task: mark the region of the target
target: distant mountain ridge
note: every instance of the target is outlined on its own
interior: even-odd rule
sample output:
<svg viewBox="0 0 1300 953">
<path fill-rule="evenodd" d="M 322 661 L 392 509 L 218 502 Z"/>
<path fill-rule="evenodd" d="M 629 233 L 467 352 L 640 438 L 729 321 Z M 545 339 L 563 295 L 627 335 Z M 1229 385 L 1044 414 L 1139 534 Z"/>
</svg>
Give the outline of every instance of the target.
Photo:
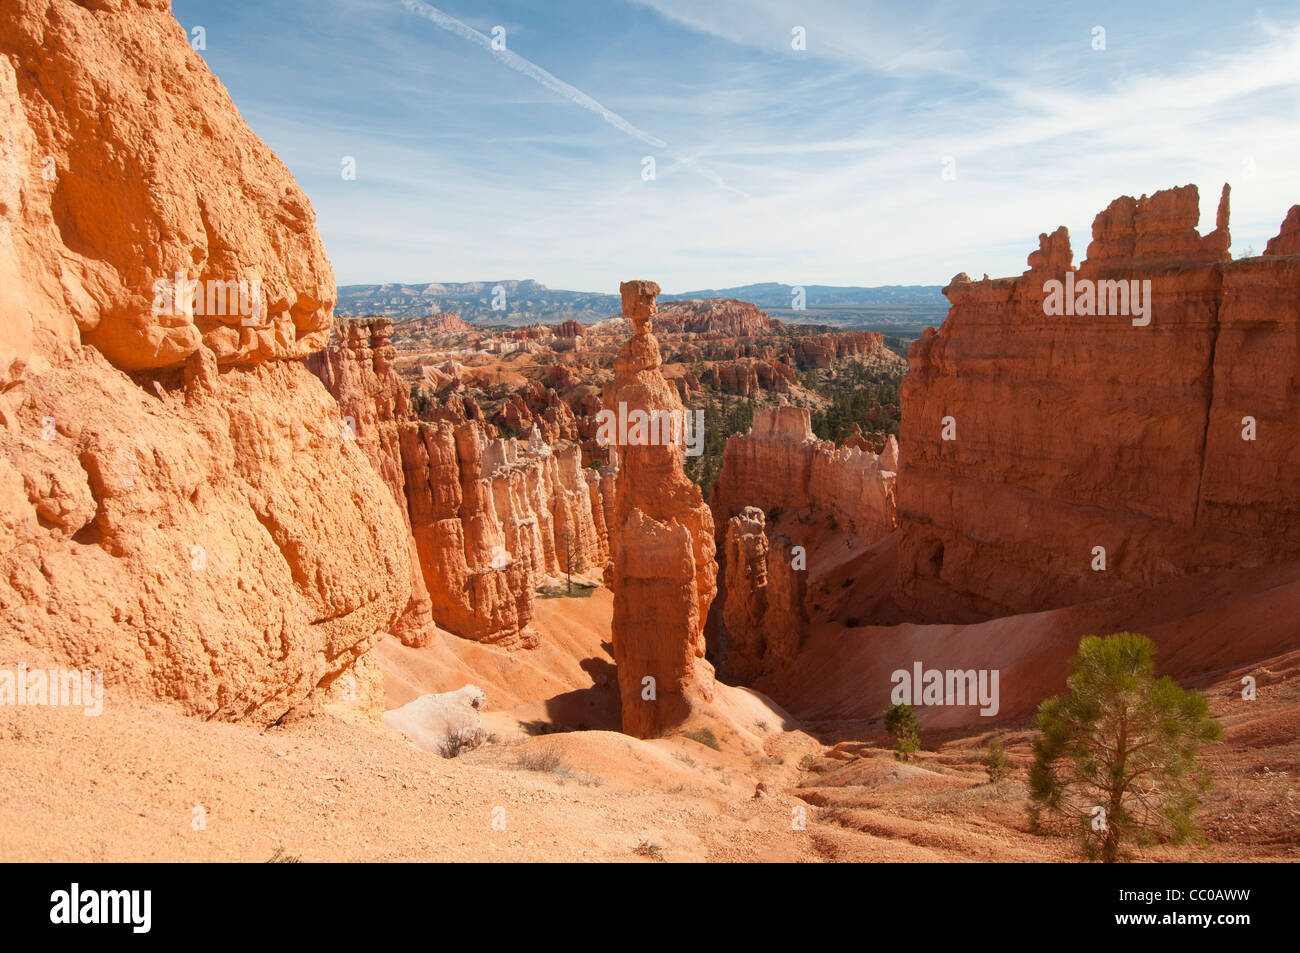
<svg viewBox="0 0 1300 953">
<path fill-rule="evenodd" d="M 619 295 L 548 288 L 532 279 L 450 283 L 345 285 L 338 288 L 337 315 L 347 317 L 381 314 L 399 320 L 452 311 L 471 324 L 492 325 L 556 324 L 569 319 L 589 323 L 620 313 Z M 939 286 L 886 286 L 870 287 L 814 285 L 794 286 L 774 281 L 722 289 L 707 289 L 659 296 L 661 302 L 730 298 L 753 304 L 788 322 L 891 328 L 919 328 L 941 322 L 948 305 Z M 794 311 L 795 287 L 803 287 L 803 309 Z"/>
</svg>

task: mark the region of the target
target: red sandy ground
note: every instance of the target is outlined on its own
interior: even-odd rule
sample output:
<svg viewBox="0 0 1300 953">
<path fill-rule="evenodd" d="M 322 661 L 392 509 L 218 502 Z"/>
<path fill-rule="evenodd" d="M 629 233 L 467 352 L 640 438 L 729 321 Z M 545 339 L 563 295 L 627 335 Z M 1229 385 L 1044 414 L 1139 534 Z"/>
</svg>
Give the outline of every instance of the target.
<svg viewBox="0 0 1300 953">
<path fill-rule="evenodd" d="M 811 725 L 821 742 L 802 731 L 781 731 L 782 713 L 751 691 L 719 687 L 720 718 L 711 724 L 720 750 L 682 735 L 648 742 L 618 734 L 608 637 L 611 595 L 602 589 L 588 599 L 538 600 L 542 648 L 512 653 L 447 636 L 429 649 L 413 650 L 387 640 L 378 650 L 391 708 L 423 692 L 448 690 L 471 680 L 488 691 L 490 743 L 450 761 L 420 750 L 363 712 L 339 706 L 268 729 L 201 721 L 109 691 L 101 717 L 58 708 L 0 707 L 0 860 L 268 860 L 277 850 L 307 860 L 564 860 L 646 861 L 1069 860 L 1074 855 L 1068 841 L 1030 834 L 1024 812 L 1030 721 L 999 725 L 1015 767 L 1013 778 L 993 786 L 982 771 L 988 731 L 927 732 L 926 748 L 912 765 L 894 761 L 878 725 L 848 720 Z M 1227 742 L 1211 751 L 1217 781 L 1202 810 L 1205 844 L 1145 851 L 1143 859 L 1300 859 L 1300 802 L 1295 781 L 1300 768 L 1299 650 L 1253 666 L 1261 674 L 1259 701 L 1242 705 L 1235 672 L 1207 685 L 1213 713 L 1227 726 Z M 205 829 L 194 830 L 194 807 L 206 809 Z"/>
</svg>

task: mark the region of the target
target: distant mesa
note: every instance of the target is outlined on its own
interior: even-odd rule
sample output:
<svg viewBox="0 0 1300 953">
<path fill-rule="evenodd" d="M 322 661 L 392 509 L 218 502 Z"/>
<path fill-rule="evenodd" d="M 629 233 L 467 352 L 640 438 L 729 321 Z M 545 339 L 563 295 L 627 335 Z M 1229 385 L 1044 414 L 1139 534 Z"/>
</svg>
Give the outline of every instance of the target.
<svg viewBox="0 0 1300 953">
<path fill-rule="evenodd" d="M 408 320 L 400 322 L 399 331 L 403 334 L 409 334 L 418 332 L 439 333 L 469 332 L 473 330 L 472 326 L 465 322 L 455 312 L 440 312 L 427 316 Z"/>
</svg>

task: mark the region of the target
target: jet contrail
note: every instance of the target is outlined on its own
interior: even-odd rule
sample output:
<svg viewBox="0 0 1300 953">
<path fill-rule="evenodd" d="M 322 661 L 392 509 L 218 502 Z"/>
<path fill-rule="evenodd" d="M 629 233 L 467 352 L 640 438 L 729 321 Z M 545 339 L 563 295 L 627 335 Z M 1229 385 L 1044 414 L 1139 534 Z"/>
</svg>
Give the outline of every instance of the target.
<svg viewBox="0 0 1300 953">
<path fill-rule="evenodd" d="M 401 0 L 407 10 L 432 22 L 439 27 L 485 48 L 506 65 L 532 79 L 540 85 L 573 103 L 600 116 L 607 123 L 624 133 L 664 152 L 678 163 L 690 169 L 725 190 L 749 198 L 749 194 L 727 184 L 720 175 L 700 165 L 690 158 L 674 153 L 664 141 L 636 127 L 583 92 L 510 50 L 493 50 L 491 38 L 420 0 Z"/>
</svg>

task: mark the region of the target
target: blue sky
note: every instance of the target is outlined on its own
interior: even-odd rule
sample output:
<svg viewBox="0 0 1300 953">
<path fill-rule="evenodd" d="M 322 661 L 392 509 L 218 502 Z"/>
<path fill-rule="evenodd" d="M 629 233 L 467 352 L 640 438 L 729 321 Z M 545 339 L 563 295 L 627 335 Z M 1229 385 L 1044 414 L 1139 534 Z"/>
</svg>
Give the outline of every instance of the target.
<svg viewBox="0 0 1300 953">
<path fill-rule="evenodd" d="M 173 0 L 174 13 L 184 28 L 204 27 L 205 58 L 251 126 L 288 165 L 310 197 L 339 284 L 534 278 L 553 288 L 614 292 L 623 278 L 651 278 L 671 292 L 772 280 L 797 284 L 945 284 L 955 273 L 1019 275 L 1040 232 L 1068 226 L 1077 263 L 1085 256 L 1093 216 L 1115 197 L 1195 182 L 1201 188 L 1203 233 L 1211 229 L 1220 185 L 1231 182 L 1233 252 L 1260 251 L 1300 195 L 1300 9 L 1295 2 L 1234 5 L 1195 2 L 1055 4 L 905 3 L 739 0 L 455 0 Z M 504 27 L 505 53 L 485 47 L 495 27 Z M 341 176 L 344 155 L 356 159 L 356 180 Z M 794 27 L 803 27 L 807 49 L 793 50 Z M 655 178 L 642 178 L 646 155 L 655 157 Z M 1104 27 L 1105 50 L 1094 50 L 1094 27 Z"/>
</svg>

